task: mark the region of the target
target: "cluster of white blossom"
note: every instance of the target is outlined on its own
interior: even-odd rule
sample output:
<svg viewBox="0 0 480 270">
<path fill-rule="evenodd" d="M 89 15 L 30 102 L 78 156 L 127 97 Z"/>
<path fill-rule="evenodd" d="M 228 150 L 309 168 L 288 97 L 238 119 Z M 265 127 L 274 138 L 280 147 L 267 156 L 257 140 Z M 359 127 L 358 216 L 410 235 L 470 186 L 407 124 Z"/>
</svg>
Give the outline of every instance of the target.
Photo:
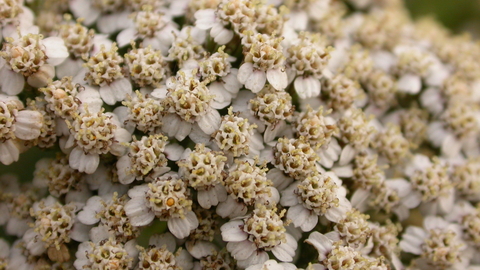
<svg viewBox="0 0 480 270">
<path fill-rule="evenodd" d="M 480 44 L 466 35 L 455 36 L 432 20 L 413 21 L 400 0 L 29 0 L 0 0 L 0 164 L 0 238 L 0 270 L 74 269 L 273 270 L 405 270 L 480 270 L 480 219 Z M 20 179 L 4 169 L 32 147 L 44 149 L 49 158 L 39 158 L 34 167 L 33 179 Z"/>
</svg>

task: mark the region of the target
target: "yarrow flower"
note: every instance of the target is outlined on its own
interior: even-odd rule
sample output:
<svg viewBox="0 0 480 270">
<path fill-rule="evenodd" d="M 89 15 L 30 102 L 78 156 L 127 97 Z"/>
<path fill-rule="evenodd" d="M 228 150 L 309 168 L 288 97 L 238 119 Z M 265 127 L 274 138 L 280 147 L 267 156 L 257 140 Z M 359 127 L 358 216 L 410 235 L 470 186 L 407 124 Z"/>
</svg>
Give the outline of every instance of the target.
<svg viewBox="0 0 480 270">
<path fill-rule="evenodd" d="M 188 236 L 191 230 L 195 229 L 198 225 L 198 219 L 191 209 L 192 201 L 189 197 L 189 191 L 184 181 L 174 174 L 163 176 L 154 180 L 153 182 L 135 187 L 128 192 L 131 199 L 125 206 L 125 213 L 130 219 L 133 226 L 145 226 L 152 222 L 155 217 L 163 220 L 167 220 L 169 229 L 172 234 L 179 238 L 184 238 Z"/>
<path fill-rule="evenodd" d="M 429 270 L 474 270 L 479 268 L 480 232 L 480 43 L 471 35 L 457 35 L 431 19 L 412 20 L 402 0 L 166 0 L 0 0 L 0 167 L 0 269 L 50 269 L 295 270 L 388 269 Z"/>
</svg>

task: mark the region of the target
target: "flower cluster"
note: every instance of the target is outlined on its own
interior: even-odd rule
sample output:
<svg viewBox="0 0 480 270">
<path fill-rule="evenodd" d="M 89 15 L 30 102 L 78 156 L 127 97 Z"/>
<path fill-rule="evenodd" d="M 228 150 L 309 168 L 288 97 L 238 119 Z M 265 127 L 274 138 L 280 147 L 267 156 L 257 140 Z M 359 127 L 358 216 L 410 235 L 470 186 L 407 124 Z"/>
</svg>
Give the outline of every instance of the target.
<svg viewBox="0 0 480 270">
<path fill-rule="evenodd" d="M 144 269 L 351 270 L 364 269 L 387 270 L 471 270 L 480 268 L 480 205 L 480 43 L 466 36 L 455 36 L 431 20 L 412 21 L 400 0 L 278 0 L 260 1 L 238 0 L 82 0 L 42 1 L 0 0 L 0 221 L 0 269 Z M 33 180 L 19 179 L 8 170 L 16 163 L 33 172 Z M 36 157 L 27 150 L 39 148 L 45 156 Z"/>
</svg>

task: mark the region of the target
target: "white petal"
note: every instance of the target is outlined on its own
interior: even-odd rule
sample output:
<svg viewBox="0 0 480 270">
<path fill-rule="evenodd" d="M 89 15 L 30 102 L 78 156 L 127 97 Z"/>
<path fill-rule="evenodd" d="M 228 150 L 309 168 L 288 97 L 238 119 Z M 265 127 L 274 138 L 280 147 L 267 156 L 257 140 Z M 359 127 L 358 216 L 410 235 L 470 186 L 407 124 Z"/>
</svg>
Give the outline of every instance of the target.
<svg viewBox="0 0 480 270">
<path fill-rule="evenodd" d="M 416 94 L 421 90 L 422 84 L 420 76 L 412 74 L 405 74 L 398 79 L 397 86 L 398 90 L 404 92 L 411 94 Z"/>
<path fill-rule="evenodd" d="M 15 136 L 23 140 L 32 140 L 38 138 L 40 135 L 40 130 L 43 124 L 43 117 L 40 112 L 36 111 L 24 110 L 18 112 L 16 117 L 15 130 Z"/>
<path fill-rule="evenodd" d="M 295 89 L 298 95 L 301 99 L 305 99 L 313 97 L 317 97 L 320 93 L 321 89 L 321 85 L 319 80 L 311 76 L 307 77 L 300 76 L 295 79 L 294 84 Z"/>
<path fill-rule="evenodd" d="M 261 91 L 265 85 L 266 81 L 266 74 L 264 71 L 258 70 L 254 70 L 250 77 L 249 77 L 245 83 L 245 88 L 250 89 L 253 93 L 257 93 Z"/>
<path fill-rule="evenodd" d="M 98 18 L 97 23 L 97 27 L 100 32 L 106 34 L 111 34 L 116 31 L 119 30 L 119 17 L 117 13 L 114 13 L 110 14 L 103 14 Z"/>
<path fill-rule="evenodd" d="M 165 148 L 164 153 L 169 160 L 176 161 L 180 160 L 181 156 L 184 151 L 184 148 L 179 144 L 175 143 L 171 143 L 165 146 Z"/>
<path fill-rule="evenodd" d="M 406 206 L 407 208 L 412 209 L 416 207 L 421 203 L 422 199 L 422 197 L 420 193 L 415 191 L 416 192 L 412 192 L 402 199 L 402 204 Z"/>
<path fill-rule="evenodd" d="M 132 94 L 132 86 L 129 80 L 125 78 L 115 80 L 108 86 L 113 90 L 111 90 L 114 96 L 116 101 L 123 101 L 126 97 L 128 95 Z"/>
<path fill-rule="evenodd" d="M 196 258 L 199 259 L 206 256 L 211 255 L 218 250 L 218 249 L 215 244 L 211 243 L 212 242 L 200 241 L 188 241 L 186 244 L 186 248 L 191 255 Z"/>
<path fill-rule="evenodd" d="M 80 222 L 81 222 L 86 225 L 92 225 L 98 222 L 99 218 L 96 216 L 98 212 L 102 211 L 104 209 L 103 204 L 102 205 L 103 200 L 102 198 L 98 196 L 93 196 L 95 197 L 92 197 L 88 200 L 86 205 L 83 209 L 83 210 L 79 212 L 77 216 Z"/>
<path fill-rule="evenodd" d="M 291 235 L 287 233 L 286 236 L 286 242 L 284 242 L 272 249 L 272 253 L 276 256 L 275 257 L 281 261 L 288 262 L 292 261 L 295 254 L 295 251 L 297 247 L 297 242 Z"/>
<path fill-rule="evenodd" d="M 448 134 L 444 140 L 443 141 L 441 147 L 441 151 L 444 156 L 452 158 L 458 156 L 461 150 L 462 146 L 461 142 L 452 134 Z"/>
<path fill-rule="evenodd" d="M 99 164 L 99 155 L 97 154 L 85 154 L 79 147 L 75 147 L 70 154 L 69 159 L 69 165 L 74 169 L 76 169 L 81 172 L 86 172 L 84 173 L 90 174 L 94 173 L 97 168 Z"/>
<path fill-rule="evenodd" d="M 231 218 L 243 215 L 247 212 L 247 207 L 243 204 L 236 201 L 230 196 L 228 196 L 226 200 L 223 202 L 219 203 L 216 209 L 216 213 L 222 217 L 225 218 L 225 217 L 229 217 Z"/>
<path fill-rule="evenodd" d="M 2 91 L 7 94 L 10 95 L 16 95 L 22 92 L 25 84 L 25 80 L 22 74 L 17 73 L 6 67 L 0 69 L 0 73 L 1 83 L 0 81 Z"/>
<path fill-rule="evenodd" d="M 61 78 L 68 76 L 72 76 L 72 77 L 79 73 L 79 72 L 82 68 L 82 64 L 84 63 L 82 59 L 78 59 L 66 58 L 64 62 L 60 64 L 55 67 L 56 77 Z"/>
<path fill-rule="evenodd" d="M 336 167 L 332 168 L 332 170 L 338 177 L 347 178 L 352 177 L 353 175 L 353 169 L 351 164 L 348 165 L 339 167 Z"/>
<path fill-rule="evenodd" d="M 129 218 L 132 225 L 135 226 L 144 226 L 149 224 L 156 217 L 153 213 L 149 211 L 148 207 L 146 205 L 145 198 L 140 197 L 136 197 L 127 202 L 124 208 L 125 212 Z"/>
<path fill-rule="evenodd" d="M 227 249 L 231 254 L 234 259 L 239 260 L 245 260 L 249 258 L 257 249 L 254 243 L 247 240 L 239 242 L 229 242 L 227 245 Z"/>
<path fill-rule="evenodd" d="M 238 242 L 246 240 L 248 236 L 249 235 L 240 228 L 244 224 L 243 221 L 239 220 L 233 220 L 221 226 L 221 230 L 222 238 L 224 241 L 231 242 Z"/>
<path fill-rule="evenodd" d="M 70 9 L 77 18 L 84 18 L 83 24 L 87 25 L 88 26 L 95 22 L 100 15 L 101 14 L 100 10 L 94 8 L 90 0 L 71 0 L 73 1 L 69 1 L 69 5 Z"/>
<path fill-rule="evenodd" d="M 147 185 L 138 185 L 140 186 L 136 186 L 128 190 L 128 196 L 133 199 L 134 198 L 140 198 L 145 197 L 145 195 L 149 188 Z"/>
<path fill-rule="evenodd" d="M 337 207 L 331 208 L 325 213 L 325 217 L 329 220 L 337 223 L 346 216 L 346 213 L 352 209 L 351 205 L 349 200 L 344 197 L 340 197 L 339 200 L 339 206 Z"/>
<path fill-rule="evenodd" d="M 118 47 L 123 47 L 129 44 L 130 44 L 131 41 L 136 39 L 136 29 L 134 28 L 129 28 L 122 30 L 117 36 L 116 40 L 117 40 Z"/>
<path fill-rule="evenodd" d="M 198 227 L 198 220 L 195 214 L 191 211 L 190 211 L 185 214 L 185 218 L 169 218 L 167 222 L 170 232 L 175 236 L 180 239 L 182 239 L 186 237 L 191 233 L 189 232 L 197 227 Z"/>
<path fill-rule="evenodd" d="M 312 211 L 310 211 L 310 214 L 305 221 L 300 227 L 301 230 L 305 232 L 309 232 L 313 230 L 313 228 L 317 225 L 318 221 L 318 216 Z"/>
<path fill-rule="evenodd" d="M 282 206 L 293 206 L 298 204 L 298 197 L 296 193 L 295 195 L 295 191 L 297 190 L 297 182 L 294 183 L 280 193 L 282 194 L 280 202 Z"/>
<path fill-rule="evenodd" d="M 312 232 L 309 236 L 305 241 L 305 242 L 314 246 L 317 250 L 319 253 L 319 258 L 317 258 L 321 261 L 325 259 L 327 254 L 332 250 L 332 241 L 324 235 L 320 233 L 315 231 L 316 232 Z"/>
<path fill-rule="evenodd" d="M 196 20 L 195 21 L 195 26 L 201 29 L 205 30 L 209 29 L 214 26 L 215 20 L 215 10 L 211 9 L 202 9 L 204 10 L 199 10 L 195 12 L 194 16 Z"/>
<path fill-rule="evenodd" d="M 210 209 L 213 204 L 212 201 L 215 198 L 212 198 L 210 192 L 206 190 L 198 190 L 197 197 L 198 202 L 201 207 L 205 209 Z M 218 200 L 217 203 L 218 205 Z"/>
<path fill-rule="evenodd" d="M 212 134 L 213 133 L 219 129 L 221 122 L 221 117 L 218 111 L 210 108 L 205 115 L 199 118 L 197 122 L 198 122 L 199 127 L 208 135 Z"/>
<path fill-rule="evenodd" d="M 227 44 L 233 37 L 234 36 L 233 31 L 227 29 L 220 23 L 214 23 L 210 31 L 210 35 L 214 38 L 214 40 L 217 44 L 222 45 Z"/>
<path fill-rule="evenodd" d="M 350 200 L 353 207 L 357 208 L 358 209 L 364 209 L 371 194 L 370 191 L 369 191 L 365 189 L 357 189 L 352 196 Z"/>
<path fill-rule="evenodd" d="M 150 94 L 154 97 L 159 99 L 163 99 L 167 97 L 168 91 L 166 86 L 161 86 L 161 87 L 154 89 L 152 93 Z"/>
<path fill-rule="evenodd" d="M 240 83 L 245 84 L 250 77 L 253 73 L 254 72 L 253 65 L 252 63 L 248 63 L 248 62 L 241 65 L 238 71 L 237 78 Z"/>
<path fill-rule="evenodd" d="M 53 66 L 55 66 L 61 64 L 69 55 L 69 53 L 62 38 L 58 37 L 49 37 L 42 40 L 42 43 L 45 47 L 45 51 L 47 58 L 48 56 L 47 63 Z"/>
<path fill-rule="evenodd" d="M 110 105 L 114 105 L 117 101 L 113 92 L 113 90 L 110 86 L 106 85 L 101 87 L 100 86 L 99 92 L 102 99 L 106 104 Z"/>
<path fill-rule="evenodd" d="M 165 246 L 167 250 L 171 252 L 175 252 L 176 248 L 176 240 L 174 236 L 172 234 L 168 233 L 165 233 L 161 234 L 157 234 L 150 237 L 149 242 L 148 242 L 150 246 L 162 247 Z"/>
<path fill-rule="evenodd" d="M 284 90 L 288 85 L 288 79 L 287 74 L 284 69 L 280 68 L 276 68 L 278 69 L 269 69 L 266 73 L 267 78 L 269 83 L 277 90 Z"/>
<path fill-rule="evenodd" d="M 292 220 L 295 227 L 300 227 L 307 220 L 310 215 L 310 210 L 309 210 L 305 208 L 301 204 L 297 204 L 297 205 L 290 207 L 287 213 L 287 218 L 291 220 Z"/>
<path fill-rule="evenodd" d="M 342 166 L 348 164 L 353 159 L 356 154 L 356 152 L 354 148 L 349 144 L 347 144 L 342 150 L 339 161 L 339 165 Z"/>
<path fill-rule="evenodd" d="M 103 103 L 103 102 L 98 91 L 93 88 L 89 87 L 85 87 L 85 89 L 77 94 L 77 98 L 82 102 L 82 105 L 79 111 L 81 113 L 85 112 L 84 107 L 88 105 L 88 111 L 92 113 L 96 113 L 100 111 L 102 107 Z"/>
</svg>

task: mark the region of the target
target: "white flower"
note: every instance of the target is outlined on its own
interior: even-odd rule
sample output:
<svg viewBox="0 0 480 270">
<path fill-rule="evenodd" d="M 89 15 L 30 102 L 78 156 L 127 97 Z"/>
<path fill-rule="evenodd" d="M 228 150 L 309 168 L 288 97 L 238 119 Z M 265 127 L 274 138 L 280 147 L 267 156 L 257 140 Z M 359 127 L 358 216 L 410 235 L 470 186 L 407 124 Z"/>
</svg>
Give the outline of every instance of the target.
<svg viewBox="0 0 480 270">
<path fill-rule="evenodd" d="M 149 247 L 146 249 L 142 247 L 137 247 L 140 250 L 139 255 L 138 269 L 182 269 L 189 270 L 193 268 L 192 258 L 186 250 L 180 248 L 177 250 L 175 242 L 176 239 L 169 233 L 151 236 L 149 240 Z"/>
<path fill-rule="evenodd" d="M 121 125 L 114 117 L 113 113 L 104 113 L 101 111 L 96 113 L 92 113 L 87 110 L 85 113 L 75 114 L 72 121 L 67 122 L 70 130 L 71 134 L 66 144 L 66 148 L 74 147 L 69 156 L 69 163 L 71 167 L 80 171 L 90 174 L 94 173 L 100 162 L 100 154 L 111 153 L 118 156 L 123 155 L 126 149 L 122 144 L 131 140 L 130 133 L 125 129 L 120 127 Z"/>
<path fill-rule="evenodd" d="M 276 214 L 277 208 L 267 208 L 261 205 L 257 205 L 253 213 L 242 220 L 233 220 L 228 222 L 221 227 L 222 235 L 222 239 L 227 242 L 227 249 L 237 261 L 238 266 L 244 268 L 251 265 L 265 263 L 268 259 L 267 251 L 271 251 L 278 260 L 287 262 L 292 261 L 297 247 L 297 242 L 291 235 L 287 233 L 282 221 L 281 220 L 281 215 Z M 263 228 L 263 230 L 258 230 L 255 228 Z"/>
<path fill-rule="evenodd" d="M 464 269 L 469 262 L 468 253 L 464 250 L 468 247 L 462 240 L 462 231 L 459 225 L 450 223 L 439 217 L 431 216 L 427 216 L 424 220 L 424 228 L 408 226 L 399 244 L 402 251 L 422 256 L 416 260 L 419 265 L 424 265 L 425 269 Z"/>
<path fill-rule="evenodd" d="M 288 85 L 288 81 L 287 74 L 285 70 L 285 57 L 283 54 L 283 49 L 280 43 L 282 39 L 273 37 L 263 34 L 252 34 L 242 38 L 242 43 L 246 49 L 245 56 L 245 62 L 240 66 L 237 77 L 238 81 L 246 86 L 244 87 L 255 93 L 259 92 L 264 86 L 267 81 L 277 90 L 284 90 Z"/>
<path fill-rule="evenodd" d="M 76 259 L 74 262 L 74 266 L 77 270 L 81 270 L 86 268 L 97 269 L 107 269 L 111 268 L 132 269 L 133 265 L 133 260 L 137 257 L 138 253 L 135 240 L 131 240 L 124 244 L 123 244 L 112 239 L 105 240 L 104 239 L 97 241 L 93 241 L 84 242 L 80 244 L 76 253 Z"/>
<path fill-rule="evenodd" d="M 329 220 L 333 222 L 339 222 L 351 208 L 350 203 L 346 198 L 346 189 L 341 186 L 341 181 L 331 172 L 323 174 L 319 173 L 311 174 L 302 181 L 296 181 L 287 188 L 281 192 L 282 196 L 280 202 L 284 206 L 289 206 L 286 218 L 291 219 L 295 227 L 299 227 L 306 232 L 311 231 L 317 224 L 319 216 L 324 216 Z"/>
<path fill-rule="evenodd" d="M 89 26 L 96 22 L 99 30 L 103 33 L 110 34 L 129 26 L 129 22 L 128 18 L 129 12 L 125 10 L 123 1 L 118 0 L 110 1 L 82 0 L 73 0 L 68 2 L 70 9 L 75 16 L 75 17 L 84 19 L 83 23 L 88 26 Z"/>
<path fill-rule="evenodd" d="M 169 113 L 163 119 L 164 124 L 162 130 L 169 136 L 174 137 L 180 141 L 190 134 L 193 129 L 199 129 L 204 133 L 208 135 L 212 134 L 219 128 L 221 120 L 219 112 L 210 106 L 213 97 L 206 86 L 206 82 L 200 81 L 192 74 L 180 70 L 176 77 L 172 77 L 167 80 L 167 84 L 165 88 L 155 89 L 152 94 L 154 97 L 162 99 L 162 104 L 165 108 L 165 111 Z"/>
<path fill-rule="evenodd" d="M 421 202 L 421 197 L 416 194 L 412 189 L 412 184 L 403 178 L 382 180 L 380 182 L 374 185 L 370 189 L 366 187 L 360 188 L 355 191 L 351 198 L 352 206 L 363 212 L 370 208 L 381 209 L 388 213 L 392 212 L 396 214 L 400 220 L 404 220 L 409 217 L 409 209 L 412 209 L 418 206 Z"/>
<path fill-rule="evenodd" d="M 34 87 L 44 87 L 55 75 L 55 71 L 53 67 L 62 63 L 69 55 L 68 51 L 62 39 L 58 37 L 49 37 L 44 39 L 42 35 L 38 34 L 26 34 L 16 39 L 12 38 L 8 38 L 0 54 L 3 58 L 0 62 L 0 84 L 2 91 L 10 95 L 18 95 L 23 89 L 26 77 L 28 84 Z"/>
<path fill-rule="evenodd" d="M 187 237 L 193 229 L 197 228 L 198 224 L 198 220 L 195 214 L 191 209 L 192 202 L 189 196 L 189 191 L 184 181 L 174 174 L 168 174 L 158 178 L 152 183 L 133 187 L 128 193 L 131 199 L 125 206 L 125 211 L 130 220 L 132 225 L 137 226 L 145 226 L 152 222 L 155 217 L 167 221 L 168 227 L 171 233 L 180 239 Z"/>
<path fill-rule="evenodd" d="M 288 263 L 278 263 L 277 261 L 273 260 L 269 260 L 261 264 L 258 264 L 252 265 L 246 268 L 246 270 L 296 270 L 297 268 L 294 264 Z"/>
<path fill-rule="evenodd" d="M 82 84 L 86 84 L 81 80 L 86 80 L 91 87 L 99 91 L 100 95 L 104 102 L 110 105 L 114 105 L 116 102 L 123 101 L 127 95 L 132 94 L 132 86 L 130 80 L 125 77 L 120 66 L 125 60 L 119 55 L 117 46 L 114 44 L 109 48 L 106 46 L 102 45 L 99 52 L 92 55 L 88 60 L 88 61 L 75 77 L 72 81 Z"/>
<path fill-rule="evenodd" d="M 409 177 L 412 184 L 412 192 L 409 196 L 411 197 L 410 201 L 412 202 L 420 200 L 422 201 L 421 209 L 423 213 L 433 215 L 439 212 L 442 213 L 447 213 L 451 211 L 454 203 L 454 189 L 448 175 L 447 168 L 440 160 L 436 158 L 431 162 L 429 158 L 420 154 L 416 154 L 405 168 L 405 174 Z"/>
<path fill-rule="evenodd" d="M 129 44 L 132 40 L 141 39 L 144 47 L 150 46 L 154 49 L 160 50 L 163 55 L 166 55 L 176 36 L 179 32 L 176 25 L 172 20 L 168 14 L 162 14 L 157 11 L 151 10 L 151 7 L 144 7 L 143 11 L 139 11 L 133 14 L 135 16 L 129 19 L 129 27 L 123 30 L 118 34 L 116 39 L 119 47 L 123 47 Z"/>
<path fill-rule="evenodd" d="M 32 140 L 39 137 L 43 123 L 43 117 L 40 112 L 31 110 L 25 110 L 23 103 L 15 96 L 13 97 L 2 95 L 0 93 L 0 162 L 6 165 L 8 165 L 18 160 L 21 149 L 22 149 L 20 140 Z"/>
<path fill-rule="evenodd" d="M 230 168 L 228 176 L 225 180 L 225 187 L 229 195 L 225 201 L 219 203 L 215 211 L 222 217 L 228 217 L 232 218 L 245 215 L 247 211 L 247 206 L 252 206 L 258 203 L 269 205 L 278 203 L 280 196 L 276 188 L 272 187 L 272 182 L 267 178 L 266 171 L 267 169 L 262 166 L 255 165 L 256 160 L 248 160 L 235 159 L 235 164 Z"/>
</svg>

